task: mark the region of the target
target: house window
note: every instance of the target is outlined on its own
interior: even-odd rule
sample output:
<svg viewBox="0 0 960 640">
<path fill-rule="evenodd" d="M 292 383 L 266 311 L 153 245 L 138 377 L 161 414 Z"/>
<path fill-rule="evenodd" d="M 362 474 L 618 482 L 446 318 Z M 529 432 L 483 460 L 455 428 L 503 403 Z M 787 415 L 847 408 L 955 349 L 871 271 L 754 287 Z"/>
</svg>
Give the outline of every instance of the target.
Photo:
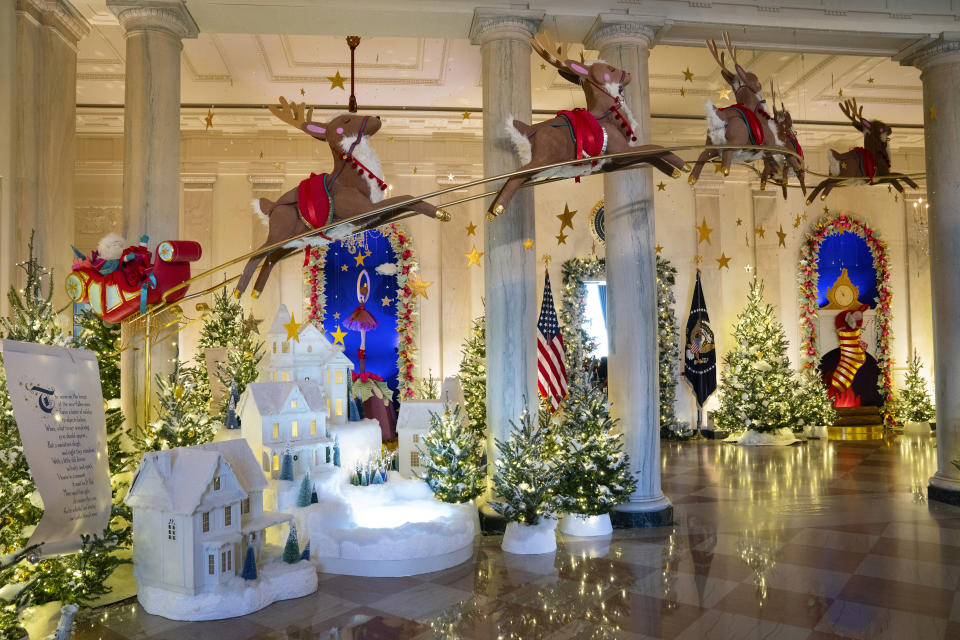
<svg viewBox="0 0 960 640">
<path fill-rule="evenodd" d="M 208 554 L 208 575 L 215 575 L 215 558 L 213 554 Z"/>
<path fill-rule="evenodd" d="M 232 520 L 232 507 L 227 505 L 224 509 L 224 523 L 225 527 L 231 526 Z"/>
<path fill-rule="evenodd" d="M 227 571 L 232 571 L 232 550 L 227 550 Z"/>
<path fill-rule="evenodd" d="M 219 476 L 215 476 L 213 480 L 213 487 L 215 491 L 219 491 L 221 487 L 220 477 Z"/>
<path fill-rule="evenodd" d="M 308 345 L 307 347 L 307 351 L 308 353 L 312 353 L 312 345 Z"/>
<path fill-rule="evenodd" d="M 281 348 L 283 354 L 289 353 L 290 347 L 289 342 L 284 341 L 282 344 L 282 350 Z"/>
<path fill-rule="evenodd" d="M 412 439 L 413 437 L 413 443 L 419 443 L 420 438 L 419 434 L 413 434 Z"/>
<path fill-rule="evenodd" d="M 226 559 L 227 561 L 226 555 L 226 551 L 221 551 L 221 571 L 222 573 L 226 572 Z"/>
<path fill-rule="evenodd" d="M 337 398 L 336 401 L 336 415 L 339 416 L 343 415 L 343 399 L 341 398 Z"/>
<path fill-rule="evenodd" d="M 241 515 L 250 513 L 250 501 L 249 497 L 242 499 L 241 506 Z"/>
<path fill-rule="evenodd" d="M 272 436 L 273 440 L 278 440 L 279 438 L 279 423 L 275 422 L 272 426 Z"/>
<path fill-rule="evenodd" d="M 328 369 L 326 372 L 326 383 L 329 385 L 331 382 L 330 370 Z"/>
<path fill-rule="evenodd" d="M 202 515 L 202 530 L 204 533 L 209 532 L 210 528 L 210 513 L 205 511 Z"/>
<path fill-rule="evenodd" d="M 171 518 L 168 522 L 168 540 L 176 540 L 176 522 Z"/>
<path fill-rule="evenodd" d="M 277 381 L 277 376 L 276 371 L 273 371 L 271 375 L 272 375 L 272 381 L 275 382 Z"/>
<path fill-rule="evenodd" d="M 335 373 L 335 383 L 338 384 L 343 384 L 343 371 L 342 369 L 338 369 Z"/>
<path fill-rule="evenodd" d="M 326 455 L 326 463 L 330 463 L 331 461 L 331 452 L 330 447 L 325 447 Z"/>
<path fill-rule="evenodd" d="M 277 351 L 277 344 L 275 340 L 272 344 L 272 349 L 273 353 L 276 353 Z"/>
<path fill-rule="evenodd" d="M 329 415 L 331 411 L 331 403 L 330 398 L 326 398 L 326 404 L 327 414 Z"/>
<path fill-rule="evenodd" d="M 295 438 L 298 437 L 298 431 L 299 433 L 298 425 L 298 421 L 292 421 L 291 426 L 291 437 Z"/>
<path fill-rule="evenodd" d="M 290 372 L 286 371 L 282 371 L 281 374 L 281 381 L 285 382 L 290 381 Z"/>
<path fill-rule="evenodd" d="M 294 401 L 291 401 L 291 408 L 296 409 L 298 405 L 298 404 L 296 400 L 292 400 Z"/>
<path fill-rule="evenodd" d="M 272 465 L 273 471 L 278 471 L 279 469 L 279 457 L 276 453 L 272 457 Z"/>
<path fill-rule="evenodd" d="M 411 467 L 420 467 L 420 455 L 418 451 L 410 451 L 410 461 Z"/>
<path fill-rule="evenodd" d="M 312 418 L 310 425 L 310 434 L 315 436 L 316 432 L 316 420 Z"/>
<path fill-rule="evenodd" d="M 318 465 L 318 461 L 319 459 L 318 454 L 316 450 L 314 450 L 313 455 L 313 463 L 315 466 Z"/>
</svg>

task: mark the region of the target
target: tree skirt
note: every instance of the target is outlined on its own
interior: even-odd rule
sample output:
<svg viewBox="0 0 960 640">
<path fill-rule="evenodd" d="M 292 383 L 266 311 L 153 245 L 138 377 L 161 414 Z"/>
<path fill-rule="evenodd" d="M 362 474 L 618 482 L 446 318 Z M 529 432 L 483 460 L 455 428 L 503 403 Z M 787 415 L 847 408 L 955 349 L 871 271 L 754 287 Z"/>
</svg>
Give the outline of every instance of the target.
<svg viewBox="0 0 960 640">
<path fill-rule="evenodd" d="M 592 516 L 570 513 L 572 514 L 564 514 L 559 521 L 559 529 L 560 533 L 570 536 L 582 537 L 603 536 L 612 534 L 612 527 L 609 513 L 596 516 Z"/>
<path fill-rule="evenodd" d="M 529 525 L 516 522 L 509 522 L 506 527 L 501 546 L 505 552 L 516 554 L 535 554 L 554 553 L 556 549 L 556 540 L 555 531 L 558 520 L 551 518 L 541 518 L 539 523 L 535 525 Z"/>
<path fill-rule="evenodd" d="M 771 432 L 759 432 L 752 430 L 735 433 L 728 437 L 725 441 L 743 446 L 785 446 L 794 444 L 799 442 L 790 428 L 782 428 Z"/>
</svg>

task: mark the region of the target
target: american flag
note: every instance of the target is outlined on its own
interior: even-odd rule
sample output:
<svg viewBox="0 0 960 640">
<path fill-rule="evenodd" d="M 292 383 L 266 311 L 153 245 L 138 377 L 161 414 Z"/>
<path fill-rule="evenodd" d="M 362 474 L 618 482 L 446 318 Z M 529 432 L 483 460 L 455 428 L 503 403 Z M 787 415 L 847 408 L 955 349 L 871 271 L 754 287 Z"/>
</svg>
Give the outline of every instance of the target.
<svg viewBox="0 0 960 640">
<path fill-rule="evenodd" d="M 568 394 L 568 384 L 565 366 L 565 350 L 562 336 L 560 332 L 548 272 L 545 275 L 545 284 L 540 315 L 537 326 L 538 332 L 538 386 L 540 394 L 550 401 L 552 411 L 556 410 L 562 400 Z"/>
</svg>

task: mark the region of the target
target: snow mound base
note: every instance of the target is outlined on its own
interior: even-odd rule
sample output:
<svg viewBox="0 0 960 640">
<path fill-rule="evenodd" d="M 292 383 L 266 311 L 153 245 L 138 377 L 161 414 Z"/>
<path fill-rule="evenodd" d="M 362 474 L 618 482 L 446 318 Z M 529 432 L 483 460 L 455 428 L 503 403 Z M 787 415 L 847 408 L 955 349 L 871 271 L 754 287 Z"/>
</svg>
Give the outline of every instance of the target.
<svg viewBox="0 0 960 640">
<path fill-rule="evenodd" d="M 193 595 L 174 592 L 151 586 L 140 587 L 137 599 L 148 613 L 174 620 L 193 621 L 215 620 L 242 616 L 263 608 L 276 601 L 302 597 L 317 591 L 318 579 L 316 567 L 311 561 L 303 561 L 290 565 L 276 559 L 264 565 L 258 572 L 258 578 L 250 581 L 234 576 L 210 592 Z"/>
<path fill-rule="evenodd" d="M 744 446 L 784 446 L 791 445 L 799 441 L 790 428 L 782 428 L 771 432 L 759 432 L 752 430 L 733 434 L 724 441 Z"/>
</svg>

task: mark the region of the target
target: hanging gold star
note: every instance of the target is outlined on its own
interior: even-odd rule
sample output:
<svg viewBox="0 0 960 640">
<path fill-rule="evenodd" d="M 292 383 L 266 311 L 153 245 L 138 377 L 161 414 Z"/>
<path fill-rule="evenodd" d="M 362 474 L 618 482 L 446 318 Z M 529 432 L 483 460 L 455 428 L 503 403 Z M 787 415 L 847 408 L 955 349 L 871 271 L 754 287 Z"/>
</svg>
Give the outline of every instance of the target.
<svg viewBox="0 0 960 640">
<path fill-rule="evenodd" d="M 345 347 L 344 338 L 348 333 L 343 331 L 338 323 L 336 331 L 330 332 L 334 339 L 334 345 L 340 344 Z"/>
<path fill-rule="evenodd" d="M 345 90 L 344 82 L 345 78 L 340 75 L 338 70 L 334 76 L 327 77 L 331 84 L 330 90 L 337 88 Z"/>
<path fill-rule="evenodd" d="M 263 151 L 260 151 L 259 154 L 259 159 L 263 159 L 264 153 L 263 155 Z"/>
<path fill-rule="evenodd" d="M 718 262 L 718 270 L 725 268 L 729 269 L 729 263 L 731 258 L 725 256 L 725 252 L 722 252 L 720 257 L 715 260 Z"/>
<path fill-rule="evenodd" d="M 476 228 L 475 224 L 471 222 L 470 224 L 466 226 L 466 232 L 468 236 L 473 235 L 475 235 Z"/>
<path fill-rule="evenodd" d="M 828 206 L 824 206 L 823 209 L 823 213 L 825 214 L 829 214 L 830 211 Z"/>
<path fill-rule="evenodd" d="M 681 97 L 685 97 L 685 90 L 682 86 L 679 91 Z"/>
<path fill-rule="evenodd" d="M 664 182 L 662 181 L 658 183 L 657 186 L 658 191 L 664 191 L 666 186 Z"/>
<path fill-rule="evenodd" d="M 794 222 L 794 228 L 798 228 L 800 226 L 801 222 L 801 216 L 797 215 Z"/>
<path fill-rule="evenodd" d="M 305 89 L 303 88 L 300 89 L 301 96 L 305 96 Z"/>
<path fill-rule="evenodd" d="M 341 266 L 341 270 L 345 272 L 348 271 L 348 266 L 344 264 L 344 265 Z"/>
<path fill-rule="evenodd" d="M 699 265 L 700 263 L 701 265 L 702 261 L 703 257 L 700 255 L 696 255 L 695 258 L 695 263 Z"/>
<path fill-rule="evenodd" d="M 719 99 L 726 100 L 730 98 L 730 88 L 724 88 L 716 91 Z"/>
<path fill-rule="evenodd" d="M 804 212 L 801 216 L 802 220 L 805 221 L 807 220 L 807 214 Z"/>
<path fill-rule="evenodd" d="M 659 254 L 662 252 L 663 246 L 659 244 L 657 246 L 656 244 L 655 251 L 658 255 Z"/>
<path fill-rule="evenodd" d="M 259 336 L 259 326 L 263 321 L 259 319 L 254 318 L 252 310 L 247 317 L 243 321 L 243 331 L 246 333 L 257 333 Z"/>
<path fill-rule="evenodd" d="M 873 84 L 875 80 L 873 77 L 869 77 L 867 80 L 868 83 Z"/>
<path fill-rule="evenodd" d="M 524 250 L 524 251 L 528 251 L 532 249 L 534 245 L 534 241 L 532 241 L 529 237 L 523 242 Z"/>
<path fill-rule="evenodd" d="M 422 280 L 419 274 L 415 274 L 415 280 L 413 276 L 408 279 L 407 284 L 410 287 L 413 297 L 420 296 L 428 300 L 427 289 L 434 283 L 431 281 L 426 281 Z"/>
<path fill-rule="evenodd" d="M 355 266 L 365 266 L 364 262 L 365 258 L 372 254 L 368 251 L 366 252 L 360 252 L 354 257 L 355 261 Z"/>
<path fill-rule="evenodd" d="M 464 253 L 468 260 L 467 266 L 475 265 L 479 267 L 481 266 L 480 260 L 484 254 L 484 252 L 478 252 L 475 245 L 474 245 L 470 253 Z"/>
<path fill-rule="evenodd" d="M 573 217 L 577 212 L 576 210 L 570 211 L 567 203 L 565 203 L 565 207 L 563 213 L 556 216 L 562 222 L 560 232 L 562 233 L 564 228 L 568 226 L 572 229 L 574 228 L 572 221 Z"/>
<path fill-rule="evenodd" d="M 765 228 L 762 226 L 755 228 L 755 234 L 762 238 L 766 237 L 765 236 Z"/>
<path fill-rule="evenodd" d="M 213 121 L 214 113 L 212 112 L 212 108 L 208 108 L 208 113 L 205 118 L 205 131 L 213 126 Z"/>
<path fill-rule="evenodd" d="M 471 113 L 469 111 L 465 111 L 460 115 L 462 115 L 462 119 L 465 120 L 469 119 L 471 117 Z"/>
<path fill-rule="evenodd" d="M 780 226 L 779 231 L 776 232 L 778 237 L 778 243 L 780 247 L 785 247 L 785 241 L 787 233 L 783 231 L 782 223 Z"/>
<path fill-rule="evenodd" d="M 936 119 L 937 117 L 937 110 L 936 106 L 930 106 L 929 109 L 929 114 L 931 119 Z"/>
<path fill-rule="evenodd" d="M 541 63 L 540 65 L 540 69 L 542 70 L 546 70 L 546 66 L 545 63 Z"/>
<path fill-rule="evenodd" d="M 560 233 L 560 234 L 554 237 L 557 239 L 557 245 L 563 244 L 565 245 L 567 237 L 569 237 L 567 235 L 563 234 L 562 229 Z"/>
<path fill-rule="evenodd" d="M 704 241 L 708 244 L 711 244 L 710 235 L 712 233 L 713 229 L 708 226 L 704 218 L 703 217 L 701 225 L 697 226 L 696 228 L 698 232 L 698 245 Z"/>
<path fill-rule="evenodd" d="M 298 323 L 296 322 L 293 314 L 291 314 L 289 323 L 282 325 L 287 332 L 286 341 L 288 341 L 292 339 L 299 342 L 299 337 L 298 332 L 303 323 Z"/>
<path fill-rule="evenodd" d="M 742 224 L 742 219 L 740 218 L 739 217 L 736 221 L 736 225 L 739 226 L 743 225 Z"/>
<path fill-rule="evenodd" d="M 838 92 L 838 97 L 843 97 L 843 91 L 841 87 Z"/>
<path fill-rule="evenodd" d="M 390 305 L 392 301 L 392 299 L 387 296 L 385 296 L 381 299 L 381 303 L 383 307 L 386 307 Z"/>
<path fill-rule="evenodd" d="M 692 82 L 693 81 L 694 73 L 690 71 L 689 66 L 684 70 L 682 72 L 684 77 L 684 81 L 688 81 Z"/>
<path fill-rule="evenodd" d="M 845 169 L 847 168 L 847 164 L 845 161 L 841 161 L 840 165 L 841 169 Z"/>
<path fill-rule="evenodd" d="M 417 174 L 418 169 L 415 165 L 413 168 L 413 174 Z"/>
</svg>

